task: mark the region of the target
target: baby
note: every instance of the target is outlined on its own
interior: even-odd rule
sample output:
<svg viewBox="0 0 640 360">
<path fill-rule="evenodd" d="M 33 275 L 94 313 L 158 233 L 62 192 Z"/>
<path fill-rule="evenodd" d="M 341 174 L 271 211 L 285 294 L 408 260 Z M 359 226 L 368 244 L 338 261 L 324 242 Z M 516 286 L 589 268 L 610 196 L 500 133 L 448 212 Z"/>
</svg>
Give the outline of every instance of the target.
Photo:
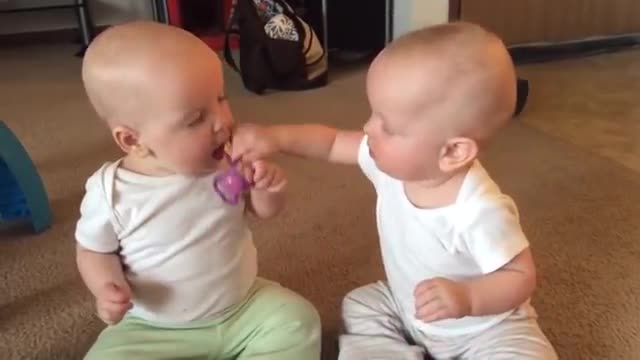
<svg viewBox="0 0 640 360">
<path fill-rule="evenodd" d="M 108 125 L 114 140 L 124 153 L 122 158 L 105 164 L 88 179 L 76 231 L 78 268 L 85 283 L 95 297 L 98 316 L 109 325 L 100 335 L 87 355 L 88 359 L 293 359 L 320 359 L 320 321 L 316 310 L 307 300 L 275 283 L 257 277 L 257 254 L 245 216 L 246 211 L 265 219 L 277 215 L 283 207 L 286 179 L 280 167 L 264 161 L 253 162 L 244 172 L 253 185 L 246 197 L 237 205 L 226 204 L 213 188 L 214 176 L 229 167 L 225 154 L 225 145 L 229 143 L 234 121 L 224 91 L 221 63 L 215 53 L 196 37 L 181 29 L 150 22 L 135 22 L 109 28 L 93 41 L 83 61 L 82 78 L 90 101 L 97 113 Z"/>
<path fill-rule="evenodd" d="M 344 131 L 317 125 L 241 126 L 234 137 L 233 157 L 253 161 L 277 151 L 303 157 L 324 159 L 335 163 L 358 164 L 377 191 L 377 224 L 387 280 L 359 288 L 349 293 L 343 303 L 345 334 L 340 338 L 341 359 L 423 359 L 427 354 L 437 359 L 557 359 L 555 351 L 537 324 L 536 314 L 529 301 L 536 285 L 536 271 L 527 239 L 520 227 L 518 210 L 511 198 L 501 192 L 478 160 L 478 155 L 493 136 L 513 116 L 516 99 L 516 82 L 514 66 L 504 45 L 498 37 L 476 25 L 461 22 L 435 26 L 410 33 L 392 43 L 374 60 L 367 74 L 367 93 L 372 112 L 362 131 Z"/>
</svg>

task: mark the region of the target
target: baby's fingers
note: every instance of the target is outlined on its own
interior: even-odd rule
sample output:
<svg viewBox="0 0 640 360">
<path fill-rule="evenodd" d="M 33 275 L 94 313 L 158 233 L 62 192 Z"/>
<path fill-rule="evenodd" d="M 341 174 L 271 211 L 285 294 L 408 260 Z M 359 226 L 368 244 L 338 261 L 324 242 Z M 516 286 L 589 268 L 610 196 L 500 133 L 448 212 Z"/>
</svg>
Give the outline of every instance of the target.
<svg viewBox="0 0 640 360">
<path fill-rule="evenodd" d="M 119 286 L 114 283 L 109 283 L 105 285 L 100 297 L 106 301 L 117 303 L 126 303 L 130 302 L 131 298 L 130 289 L 129 291 L 128 287 Z"/>
<path fill-rule="evenodd" d="M 256 185 L 260 182 L 267 176 L 268 176 L 268 167 L 266 163 L 262 161 L 256 161 L 252 163 L 253 175 L 251 179 Z"/>
<path fill-rule="evenodd" d="M 98 317 L 106 323 L 111 325 L 116 323 L 120 321 L 131 307 L 132 307 L 132 303 L 119 303 L 113 302 L 97 301 L 97 309 Z"/>
<path fill-rule="evenodd" d="M 273 183 L 274 179 L 274 173 L 271 171 L 264 171 L 261 175 L 260 177 L 254 176 L 254 181 L 256 190 L 257 189 L 266 189 L 270 187 Z"/>
<path fill-rule="evenodd" d="M 283 190 L 286 186 L 288 182 L 284 172 L 282 171 L 276 171 L 273 179 L 267 190 L 270 192 L 279 192 Z"/>
</svg>

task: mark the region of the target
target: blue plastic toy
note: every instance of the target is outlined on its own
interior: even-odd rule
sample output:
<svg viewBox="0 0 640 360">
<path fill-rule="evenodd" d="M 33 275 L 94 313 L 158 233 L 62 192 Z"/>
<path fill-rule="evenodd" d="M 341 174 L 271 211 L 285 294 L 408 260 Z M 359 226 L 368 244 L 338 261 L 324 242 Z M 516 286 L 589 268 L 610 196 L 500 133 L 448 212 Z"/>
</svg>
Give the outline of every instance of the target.
<svg viewBox="0 0 640 360">
<path fill-rule="evenodd" d="M 46 191 L 39 175 L 30 157 L 20 142 L 5 124 L 0 120 L 0 225 L 25 220 L 29 221 L 34 231 L 38 233 L 47 229 L 51 224 L 51 211 Z"/>
</svg>

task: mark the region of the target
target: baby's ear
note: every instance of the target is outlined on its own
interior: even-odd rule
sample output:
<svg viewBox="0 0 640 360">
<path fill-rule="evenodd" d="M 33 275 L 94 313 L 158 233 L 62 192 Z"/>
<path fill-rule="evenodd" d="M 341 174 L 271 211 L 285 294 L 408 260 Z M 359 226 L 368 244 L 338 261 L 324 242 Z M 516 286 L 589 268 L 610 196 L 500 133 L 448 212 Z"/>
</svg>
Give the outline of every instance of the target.
<svg viewBox="0 0 640 360">
<path fill-rule="evenodd" d="M 477 158 L 478 152 L 478 145 L 476 141 L 470 138 L 464 137 L 459 137 L 448 140 L 446 144 L 442 147 L 439 162 L 441 172 L 448 173 L 453 172 L 462 168 L 470 164 Z"/>
<path fill-rule="evenodd" d="M 126 126 L 119 125 L 112 127 L 112 135 L 116 143 L 125 153 L 130 154 L 130 153 L 135 154 L 141 157 L 147 156 L 150 150 L 140 143 L 138 133 L 134 130 Z"/>
</svg>

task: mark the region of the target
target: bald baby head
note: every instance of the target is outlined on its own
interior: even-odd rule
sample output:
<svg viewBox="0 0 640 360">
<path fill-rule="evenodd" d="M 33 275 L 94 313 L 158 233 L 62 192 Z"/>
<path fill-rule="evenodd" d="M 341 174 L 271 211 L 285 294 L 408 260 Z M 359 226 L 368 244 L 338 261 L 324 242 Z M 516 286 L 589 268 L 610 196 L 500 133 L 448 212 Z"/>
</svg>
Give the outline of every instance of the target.
<svg viewBox="0 0 640 360">
<path fill-rule="evenodd" d="M 152 22 L 132 22 L 107 29 L 92 42 L 85 55 L 82 70 L 82 76 L 88 97 L 99 116 L 108 123 L 114 142 L 126 153 L 124 164 L 130 169 L 145 174 L 198 174 L 216 169 L 219 165 L 218 158 L 213 156 L 229 141 L 234 119 L 225 97 L 221 63 L 216 54 L 203 42 L 193 35 L 179 28 Z"/>
<path fill-rule="evenodd" d="M 371 116 L 364 129 L 368 136 L 368 144 L 379 168 L 394 177 L 405 180 L 443 179 L 469 167 L 477 157 L 482 144 L 510 119 L 514 111 L 516 85 L 513 64 L 507 51 L 498 37 L 476 25 L 459 22 L 434 26 L 412 32 L 396 40 L 380 53 L 371 66 L 367 75 L 367 94 L 372 110 Z"/>
<path fill-rule="evenodd" d="M 430 112 L 426 120 L 443 122 L 437 125 L 447 131 L 448 136 L 471 136 L 479 138 L 487 137 L 512 117 L 516 100 L 516 81 L 513 63 L 502 41 L 494 34 L 477 25 L 461 22 L 455 22 L 422 29 L 408 34 L 391 43 L 375 61 L 371 70 L 370 81 L 379 83 L 386 82 L 388 91 L 396 91 L 404 97 L 403 101 L 418 111 Z M 397 89 L 389 89 L 389 82 L 396 83 Z"/>
<path fill-rule="evenodd" d="M 176 102 L 175 95 L 181 93 L 181 87 L 200 76 L 211 76 L 220 78 L 219 82 L 222 87 L 220 63 L 214 52 L 195 36 L 181 29 L 152 22 L 141 21 L 115 26 L 104 31 L 92 42 L 85 55 L 82 68 L 82 77 L 88 97 L 98 115 L 111 125 L 118 124 L 132 125 L 140 122 L 153 111 L 170 102 Z"/>
</svg>

